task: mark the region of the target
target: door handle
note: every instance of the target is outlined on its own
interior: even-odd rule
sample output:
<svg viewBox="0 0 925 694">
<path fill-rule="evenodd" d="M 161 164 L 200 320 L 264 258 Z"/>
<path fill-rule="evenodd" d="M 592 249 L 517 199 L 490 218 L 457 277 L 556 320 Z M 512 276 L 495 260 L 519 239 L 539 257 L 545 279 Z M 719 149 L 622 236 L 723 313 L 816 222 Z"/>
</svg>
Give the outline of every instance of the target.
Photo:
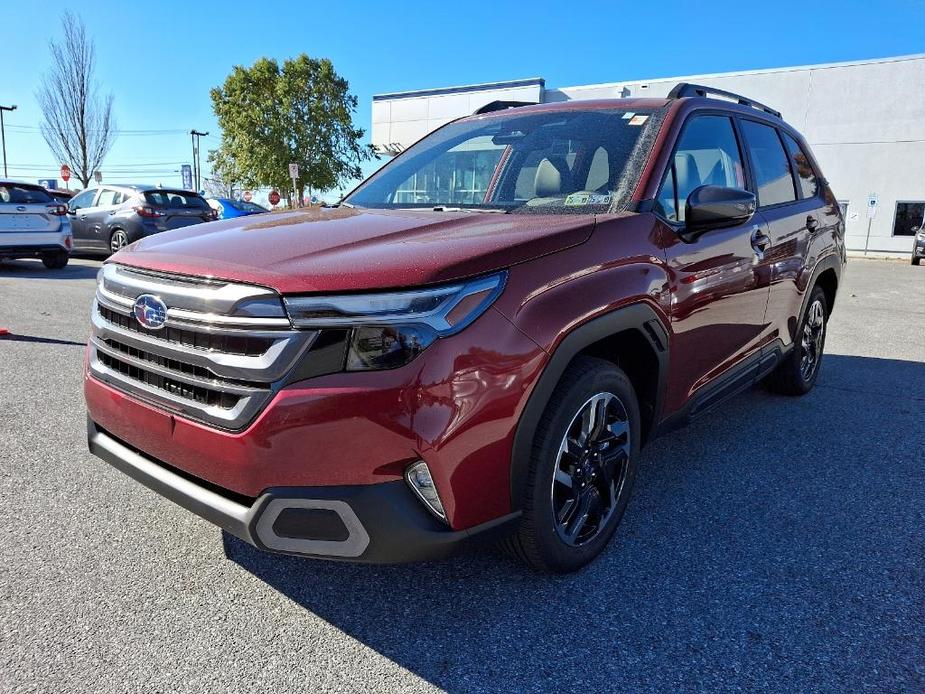
<svg viewBox="0 0 925 694">
<path fill-rule="evenodd" d="M 82 215 L 80 216 L 81 220 L 86 220 L 87 218 L 87 216 L 86 215 Z"/>
<path fill-rule="evenodd" d="M 818 226 L 818 220 L 812 216 L 808 216 L 806 220 L 806 228 L 810 231 L 814 231 Z"/>
<path fill-rule="evenodd" d="M 764 253 L 771 244 L 771 238 L 762 232 L 759 228 L 755 228 L 752 233 L 751 238 L 751 244 L 755 252 L 760 258 L 763 257 Z"/>
</svg>

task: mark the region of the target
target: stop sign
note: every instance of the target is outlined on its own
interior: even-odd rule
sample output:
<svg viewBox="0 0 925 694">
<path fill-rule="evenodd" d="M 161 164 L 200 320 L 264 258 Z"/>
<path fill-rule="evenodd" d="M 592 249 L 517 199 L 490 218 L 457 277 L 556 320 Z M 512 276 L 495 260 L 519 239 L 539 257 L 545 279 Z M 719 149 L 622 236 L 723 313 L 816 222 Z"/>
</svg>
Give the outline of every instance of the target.
<svg viewBox="0 0 925 694">
<path fill-rule="evenodd" d="M 67 164 L 63 164 L 60 168 L 60 175 L 62 179 L 66 182 L 70 180 L 71 174 L 71 170 Z"/>
<path fill-rule="evenodd" d="M 246 190 L 243 194 L 243 200 L 246 202 L 251 202 L 252 198 L 252 194 L 250 190 Z"/>
<path fill-rule="evenodd" d="M 273 205 L 277 205 L 280 201 L 280 195 L 277 190 L 272 190 L 268 197 L 269 202 Z"/>
</svg>

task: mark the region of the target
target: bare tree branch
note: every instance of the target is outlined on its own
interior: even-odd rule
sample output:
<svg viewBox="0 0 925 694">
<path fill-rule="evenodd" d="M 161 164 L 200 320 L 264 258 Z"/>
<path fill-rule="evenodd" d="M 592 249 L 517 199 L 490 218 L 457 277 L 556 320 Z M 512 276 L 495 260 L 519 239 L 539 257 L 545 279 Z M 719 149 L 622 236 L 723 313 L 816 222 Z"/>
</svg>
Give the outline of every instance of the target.
<svg viewBox="0 0 925 694">
<path fill-rule="evenodd" d="M 62 15 L 63 42 L 50 41 L 52 64 L 35 96 L 45 117 L 39 128 L 53 155 L 63 164 L 68 164 L 85 188 L 95 173 L 115 141 L 115 123 L 112 113 L 113 95 L 100 97 L 95 79 L 95 47 L 81 19 L 69 11 Z"/>
</svg>

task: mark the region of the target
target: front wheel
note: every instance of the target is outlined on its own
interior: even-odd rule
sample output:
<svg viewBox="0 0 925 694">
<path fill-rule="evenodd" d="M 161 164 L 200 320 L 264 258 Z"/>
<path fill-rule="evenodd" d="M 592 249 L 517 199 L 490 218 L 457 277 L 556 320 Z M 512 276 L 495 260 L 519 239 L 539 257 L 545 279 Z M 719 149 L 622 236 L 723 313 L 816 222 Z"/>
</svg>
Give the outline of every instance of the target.
<svg viewBox="0 0 925 694">
<path fill-rule="evenodd" d="M 110 250 L 113 254 L 117 252 L 127 245 L 128 245 L 128 238 L 124 230 L 117 229 L 112 232 L 110 240 Z"/>
<path fill-rule="evenodd" d="M 911 263 L 912 265 L 916 266 L 920 265 L 921 258 L 913 256 Z"/>
<path fill-rule="evenodd" d="M 563 573 L 579 569 L 594 559 L 607 545 L 621 519 L 631 492 L 640 442 L 640 413 L 634 389 L 623 371 L 605 360 L 581 357 L 569 366 L 553 394 L 539 423 L 526 484 L 523 513 L 518 531 L 506 541 L 507 549 L 537 571 Z"/>
</svg>

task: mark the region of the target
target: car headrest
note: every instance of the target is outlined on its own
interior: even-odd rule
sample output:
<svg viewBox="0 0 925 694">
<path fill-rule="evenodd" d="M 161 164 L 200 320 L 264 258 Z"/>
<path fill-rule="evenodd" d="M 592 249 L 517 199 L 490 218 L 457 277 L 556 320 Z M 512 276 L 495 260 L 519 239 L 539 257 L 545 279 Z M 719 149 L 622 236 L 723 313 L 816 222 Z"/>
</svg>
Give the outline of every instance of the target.
<svg viewBox="0 0 925 694">
<path fill-rule="evenodd" d="M 564 159 L 560 157 L 549 157 L 540 161 L 536 171 L 534 193 L 535 197 L 554 197 L 562 194 L 568 185 L 569 169 Z"/>
</svg>

